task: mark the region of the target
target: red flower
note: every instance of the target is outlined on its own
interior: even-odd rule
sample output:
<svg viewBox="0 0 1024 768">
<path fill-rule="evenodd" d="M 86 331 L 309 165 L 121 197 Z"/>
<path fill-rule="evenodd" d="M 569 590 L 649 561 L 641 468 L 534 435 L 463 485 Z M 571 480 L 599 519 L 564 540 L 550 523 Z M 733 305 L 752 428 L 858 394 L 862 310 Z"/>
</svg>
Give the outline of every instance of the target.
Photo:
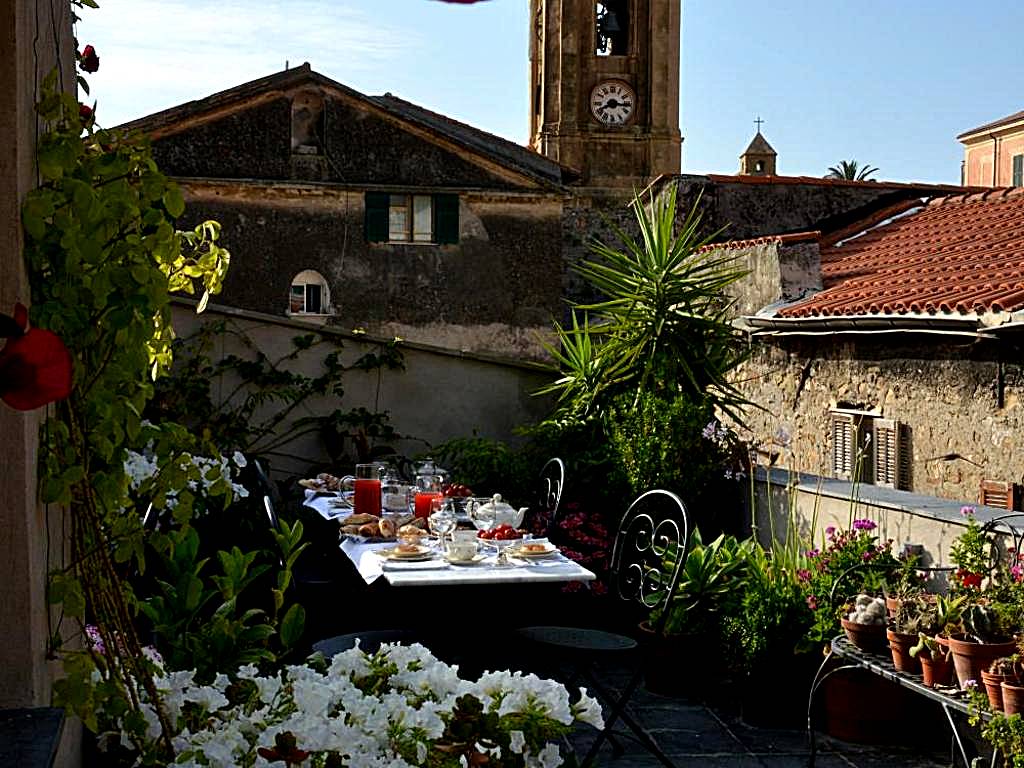
<svg viewBox="0 0 1024 768">
<path fill-rule="evenodd" d="M 9 337 L 0 354 L 0 398 L 11 407 L 20 410 L 32 410 L 54 401 L 64 399 L 70 394 L 72 382 L 71 356 L 60 337 L 48 330 L 33 328 L 26 331 L 28 315 L 26 308 L 20 303 L 15 306 L 14 318 L 0 314 L 0 336 Z"/>
<path fill-rule="evenodd" d="M 93 73 L 97 71 L 99 67 L 99 58 L 93 46 L 91 45 L 86 45 L 79 57 L 79 64 L 82 70 L 88 73 Z"/>
<path fill-rule="evenodd" d="M 270 762 L 283 762 L 287 765 L 297 765 L 303 762 L 310 755 L 309 751 L 297 748 L 296 737 L 290 731 L 278 734 L 275 738 L 275 744 L 274 748 L 258 747 L 257 754 Z"/>
<path fill-rule="evenodd" d="M 87 124 L 92 121 L 94 114 L 93 108 L 85 104 L 80 104 L 79 115 L 83 124 Z"/>
<path fill-rule="evenodd" d="M 982 582 L 983 576 L 981 573 L 971 572 L 964 569 L 958 569 L 956 573 L 957 578 L 961 581 L 962 585 L 969 588 L 980 588 Z"/>
</svg>

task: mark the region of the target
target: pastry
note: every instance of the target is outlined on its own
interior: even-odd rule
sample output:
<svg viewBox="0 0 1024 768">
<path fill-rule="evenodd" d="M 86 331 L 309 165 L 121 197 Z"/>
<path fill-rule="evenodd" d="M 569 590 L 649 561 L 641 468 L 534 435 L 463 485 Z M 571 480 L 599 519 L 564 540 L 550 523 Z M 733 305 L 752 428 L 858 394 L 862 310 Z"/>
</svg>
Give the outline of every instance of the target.
<svg viewBox="0 0 1024 768">
<path fill-rule="evenodd" d="M 356 514 L 353 514 L 341 520 L 341 525 L 361 525 L 373 523 L 377 523 L 379 519 L 377 516 L 365 513 L 360 513 Z"/>
<path fill-rule="evenodd" d="M 421 528 L 414 524 L 401 525 L 397 532 L 399 537 L 419 537 L 425 535 L 426 532 Z"/>
<path fill-rule="evenodd" d="M 372 522 L 359 526 L 358 531 L 358 535 L 366 537 L 376 537 L 380 536 L 380 528 L 377 522 Z"/>
<path fill-rule="evenodd" d="M 397 528 L 395 521 L 392 519 L 385 517 L 380 519 L 379 523 L 380 535 L 385 538 L 393 538 L 396 536 Z"/>
<path fill-rule="evenodd" d="M 343 525 L 340 529 L 341 533 L 351 535 L 359 535 L 360 525 Z"/>
</svg>

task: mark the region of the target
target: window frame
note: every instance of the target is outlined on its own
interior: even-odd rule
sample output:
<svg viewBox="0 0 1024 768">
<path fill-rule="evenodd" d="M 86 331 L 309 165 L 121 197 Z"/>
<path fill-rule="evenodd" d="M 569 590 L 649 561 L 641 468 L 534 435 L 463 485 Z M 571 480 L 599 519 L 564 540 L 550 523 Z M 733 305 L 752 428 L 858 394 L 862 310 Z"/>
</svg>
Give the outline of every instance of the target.
<svg viewBox="0 0 1024 768">
<path fill-rule="evenodd" d="M 1024 186 L 1024 154 L 1017 154 L 1012 156 L 1011 163 L 1011 186 L 1016 187 Z"/>
<path fill-rule="evenodd" d="M 460 196 L 455 193 L 428 193 L 413 191 L 367 191 L 365 197 L 364 235 L 368 243 L 383 245 L 457 245 L 460 241 Z M 429 201 L 429 235 L 416 240 L 416 201 Z M 393 237 L 392 210 L 404 210 L 405 225 L 400 238 Z M 420 223 L 424 223 L 424 213 L 426 209 L 420 209 Z M 421 228 L 419 232 L 425 235 L 425 230 Z M 393 206 L 393 199 L 399 204 Z M 404 197 L 404 209 L 401 202 Z"/>
<path fill-rule="evenodd" d="M 333 315 L 334 311 L 330 301 L 330 291 L 326 279 L 315 270 L 300 270 L 291 280 L 288 297 L 288 309 L 286 314 L 290 316 L 324 317 Z M 309 308 L 311 304 L 311 291 L 314 287 L 319 295 L 319 311 L 311 311 Z M 295 309 L 293 301 L 297 296 L 296 288 L 302 288 L 302 309 Z"/>
</svg>

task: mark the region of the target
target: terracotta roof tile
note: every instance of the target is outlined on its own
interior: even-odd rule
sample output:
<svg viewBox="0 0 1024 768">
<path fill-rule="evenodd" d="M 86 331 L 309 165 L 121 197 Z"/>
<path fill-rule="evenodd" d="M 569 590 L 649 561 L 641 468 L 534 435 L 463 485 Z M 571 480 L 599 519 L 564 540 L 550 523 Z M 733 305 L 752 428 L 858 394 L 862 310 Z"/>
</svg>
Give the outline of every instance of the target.
<svg viewBox="0 0 1024 768">
<path fill-rule="evenodd" d="M 821 248 L 823 291 L 778 313 L 780 317 L 925 314 L 970 315 L 991 312 L 1010 312 L 1024 309 L 1024 189 L 996 189 L 984 193 L 950 196 L 930 201 L 918 211 L 892 220 L 838 246 Z"/>
</svg>

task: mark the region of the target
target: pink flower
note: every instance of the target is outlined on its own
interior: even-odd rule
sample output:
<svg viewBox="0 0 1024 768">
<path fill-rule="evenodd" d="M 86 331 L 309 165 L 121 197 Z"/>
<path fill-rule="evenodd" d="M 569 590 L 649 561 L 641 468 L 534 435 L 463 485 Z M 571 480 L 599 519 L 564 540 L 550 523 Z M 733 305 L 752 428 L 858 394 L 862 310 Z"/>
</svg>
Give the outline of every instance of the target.
<svg viewBox="0 0 1024 768">
<path fill-rule="evenodd" d="M 963 505 L 960 510 L 960 514 L 964 516 L 973 516 L 976 511 L 975 507 L 968 505 Z"/>
<path fill-rule="evenodd" d="M 825 530 L 826 536 L 831 539 L 834 536 L 836 529 L 834 526 L 828 526 Z"/>
<path fill-rule="evenodd" d="M 870 531 L 876 529 L 878 525 L 869 519 L 857 519 L 853 521 L 853 530 Z"/>
<path fill-rule="evenodd" d="M 817 610 L 817 604 L 816 599 L 814 595 L 810 595 L 806 597 L 806 602 L 811 611 Z"/>
<path fill-rule="evenodd" d="M 799 569 L 797 572 L 798 579 L 802 581 L 809 581 L 811 577 L 811 572 L 807 569 Z"/>
<path fill-rule="evenodd" d="M 1015 564 L 1010 568 L 1010 572 L 1014 580 L 1019 584 L 1024 578 L 1024 568 L 1019 564 Z"/>
</svg>

